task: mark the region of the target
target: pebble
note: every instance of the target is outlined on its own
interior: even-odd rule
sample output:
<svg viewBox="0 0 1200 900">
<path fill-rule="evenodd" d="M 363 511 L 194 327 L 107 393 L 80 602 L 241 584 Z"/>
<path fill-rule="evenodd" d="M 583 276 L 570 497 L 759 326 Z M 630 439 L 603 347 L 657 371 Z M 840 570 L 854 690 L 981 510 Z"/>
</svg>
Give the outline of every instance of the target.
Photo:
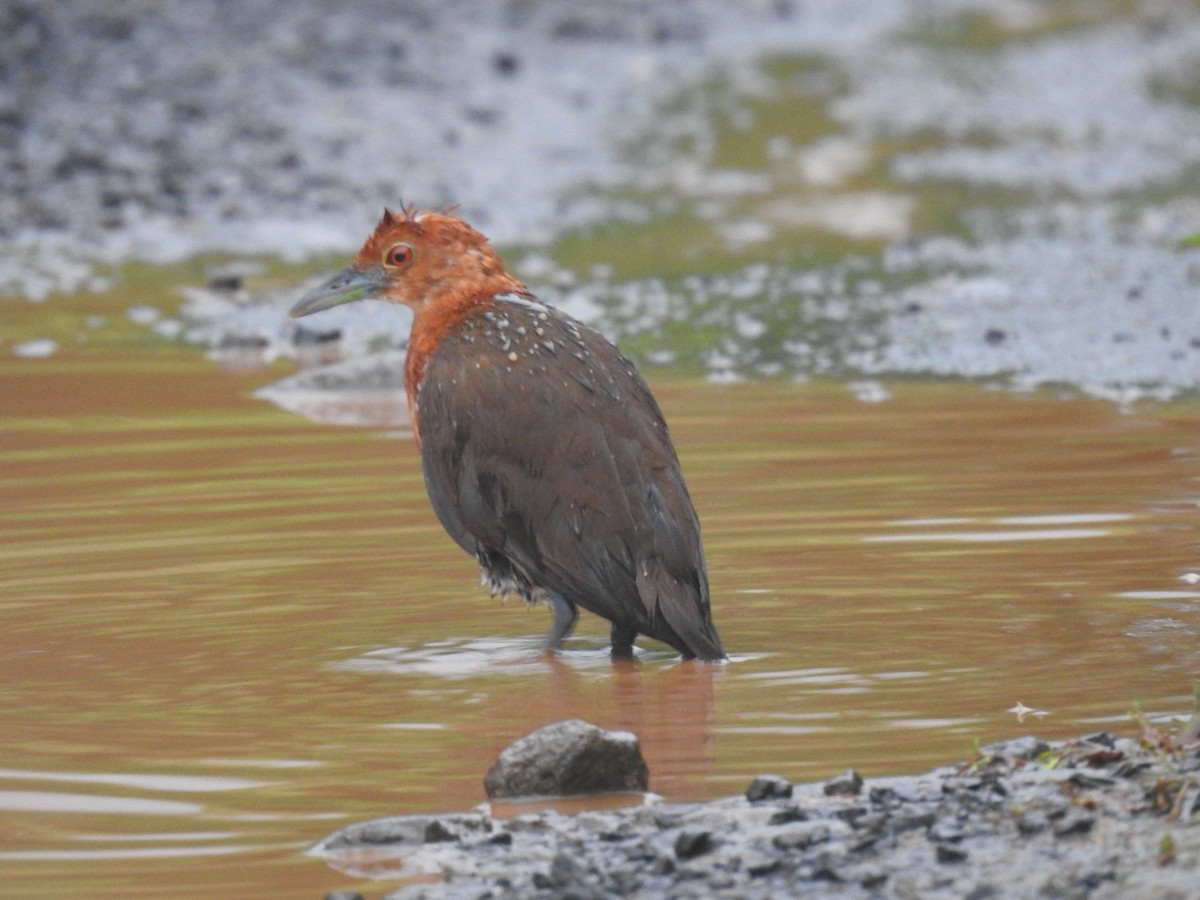
<svg viewBox="0 0 1200 900">
<path fill-rule="evenodd" d="M 967 859 L 968 855 L 967 851 L 961 848 L 949 845 L 941 844 L 936 845 L 936 858 L 938 862 L 943 864 L 954 863 L 960 863 Z"/>
<path fill-rule="evenodd" d="M 768 799 L 791 798 L 793 791 L 793 784 L 780 776 L 772 775 L 760 775 L 755 777 L 745 792 L 746 799 L 753 803 Z"/>
<path fill-rule="evenodd" d="M 684 830 L 678 835 L 674 844 L 674 852 L 677 859 L 684 860 L 692 859 L 705 853 L 711 849 L 712 837 L 709 831 L 696 831 Z"/>
<path fill-rule="evenodd" d="M 1054 825 L 1053 832 L 1055 836 L 1059 838 L 1086 834 L 1091 831 L 1095 823 L 1095 816 L 1088 812 L 1080 810 L 1073 810 Z"/>
<path fill-rule="evenodd" d="M 854 769 L 848 769 L 840 775 L 828 780 L 825 784 L 823 789 L 826 796 L 856 796 L 863 788 L 863 779 Z"/>
</svg>

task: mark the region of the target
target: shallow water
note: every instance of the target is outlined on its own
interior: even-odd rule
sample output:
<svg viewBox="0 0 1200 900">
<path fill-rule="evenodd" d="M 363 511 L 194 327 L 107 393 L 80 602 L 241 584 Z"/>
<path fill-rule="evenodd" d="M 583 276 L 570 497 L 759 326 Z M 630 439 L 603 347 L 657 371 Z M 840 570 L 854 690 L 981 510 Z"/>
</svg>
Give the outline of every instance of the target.
<svg viewBox="0 0 1200 900">
<path fill-rule="evenodd" d="M 640 734 L 656 792 L 677 801 L 738 793 L 760 771 L 820 780 L 853 765 L 866 776 L 918 770 L 970 755 L 973 745 L 1034 731 L 1049 738 L 1102 728 L 1128 732 L 1135 701 L 1153 715 L 1184 713 L 1200 662 L 1200 590 L 1184 578 L 1197 569 L 1197 505 L 1200 500 L 1200 406 L 1144 404 L 1124 413 L 1106 402 L 993 392 L 959 382 L 891 382 L 870 386 L 825 382 L 718 386 L 698 381 L 656 380 L 704 526 L 717 622 L 734 659 L 728 666 L 683 664 L 648 642 L 638 667 L 614 668 L 605 654 L 605 624 L 585 614 L 566 652 L 552 660 L 536 652 L 549 613 L 493 603 L 476 584 L 476 566 L 444 536 L 425 500 L 416 450 L 404 434 L 313 424 L 249 396 L 272 375 L 225 375 L 187 350 L 67 348 L 47 359 L 0 358 L 0 691 L 0 882 L 13 897 L 160 897 L 267 896 L 313 897 L 362 882 L 303 854 L 321 836 L 350 821 L 401 812 L 463 810 L 484 801 L 482 774 L 508 741 L 570 715 Z M 1017 702 L 1049 714 L 1017 721 Z"/>
</svg>

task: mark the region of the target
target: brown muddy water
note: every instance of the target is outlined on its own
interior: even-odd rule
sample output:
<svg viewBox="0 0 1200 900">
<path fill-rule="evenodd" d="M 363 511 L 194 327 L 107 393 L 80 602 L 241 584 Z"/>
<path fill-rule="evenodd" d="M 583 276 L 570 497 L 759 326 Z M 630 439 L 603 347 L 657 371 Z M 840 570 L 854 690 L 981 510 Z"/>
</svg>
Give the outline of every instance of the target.
<svg viewBox="0 0 1200 900">
<path fill-rule="evenodd" d="M 0 894 L 17 897 L 312 897 L 365 883 L 304 854 L 323 835 L 351 821 L 402 812 L 464 810 L 483 802 L 483 773 L 508 741 L 570 715 L 640 734 L 655 791 L 675 801 L 736 794 L 759 772 L 819 780 L 853 765 L 865 775 L 910 772 L 969 756 L 974 745 L 1033 731 L 1050 738 L 1103 728 L 1129 733 L 1135 702 L 1153 716 L 1185 713 L 1200 664 L 1200 591 L 1185 576 L 1199 570 L 1200 407 L 1191 402 L 1121 411 L 1106 402 L 993 392 L 968 383 L 885 382 L 890 399 L 865 403 L 841 382 L 735 385 L 656 379 L 704 525 L 717 621 L 734 661 L 725 666 L 686 665 L 649 643 L 637 668 L 614 668 L 605 654 L 605 625 L 588 615 L 561 657 L 538 655 L 547 611 L 493 603 L 476 584 L 476 566 L 444 536 L 425 500 L 416 450 L 405 435 L 313 424 L 250 397 L 251 389 L 279 375 L 226 375 L 189 350 L 66 348 L 46 360 L 0 356 L 0 693 Z M 1048 713 L 1017 721 L 1017 703 Z"/>
</svg>

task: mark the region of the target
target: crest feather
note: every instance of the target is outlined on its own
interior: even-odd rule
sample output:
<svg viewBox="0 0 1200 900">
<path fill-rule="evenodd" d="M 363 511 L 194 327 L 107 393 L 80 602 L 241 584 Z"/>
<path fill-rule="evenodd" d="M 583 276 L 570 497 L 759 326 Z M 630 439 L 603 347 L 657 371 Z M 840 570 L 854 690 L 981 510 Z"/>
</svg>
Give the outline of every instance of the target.
<svg viewBox="0 0 1200 900">
<path fill-rule="evenodd" d="M 382 233 L 403 224 L 415 227 L 420 233 L 419 221 L 424 212 L 417 210 L 415 205 L 405 204 L 402 200 L 398 212 L 394 212 L 391 208 L 385 207 L 381 218 L 376 228 L 376 233 Z"/>
</svg>

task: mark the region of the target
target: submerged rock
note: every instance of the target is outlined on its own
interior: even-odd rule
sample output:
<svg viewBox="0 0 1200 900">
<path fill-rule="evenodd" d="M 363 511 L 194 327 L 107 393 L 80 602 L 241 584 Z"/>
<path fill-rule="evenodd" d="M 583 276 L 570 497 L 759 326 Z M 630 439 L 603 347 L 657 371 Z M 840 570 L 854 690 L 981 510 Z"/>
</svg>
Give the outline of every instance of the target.
<svg viewBox="0 0 1200 900">
<path fill-rule="evenodd" d="M 648 772 L 637 737 L 631 733 L 607 731 L 582 720 L 572 719 L 548 725 L 516 741 L 502 752 L 485 777 L 485 788 L 490 798 L 579 795 L 605 792 L 644 791 L 648 788 Z"/>
</svg>

